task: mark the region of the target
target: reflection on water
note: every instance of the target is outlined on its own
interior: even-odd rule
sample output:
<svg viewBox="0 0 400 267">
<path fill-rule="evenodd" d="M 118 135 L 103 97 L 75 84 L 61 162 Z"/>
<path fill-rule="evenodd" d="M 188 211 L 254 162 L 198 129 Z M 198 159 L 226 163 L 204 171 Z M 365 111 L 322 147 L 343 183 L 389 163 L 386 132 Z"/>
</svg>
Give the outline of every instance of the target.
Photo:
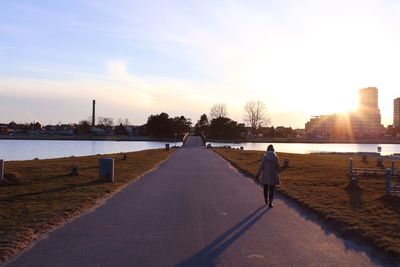
<svg viewBox="0 0 400 267">
<path fill-rule="evenodd" d="M 41 159 L 74 156 L 80 156 L 100 154 L 125 152 L 151 149 L 164 148 L 166 143 L 165 142 L 143 141 L 126 141 L 122 142 L 112 141 L 70 141 L 36 140 L 0 140 L 0 159 L 9 160 L 27 160 L 35 158 Z M 177 146 L 181 146 L 182 142 L 177 142 Z M 171 147 L 176 143 L 170 143 Z"/>
<path fill-rule="evenodd" d="M 381 155 L 390 155 L 394 153 L 400 153 L 400 144 L 339 144 L 331 143 L 327 144 L 311 143 L 272 143 L 274 146 L 276 151 L 279 152 L 295 153 L 304 154 L 318 152 L 377 152 L 377 147 L 382 147 Z M 264 151 L 270 143 L 213 143 L 212 141 L 211 146 L 230 146 L 236 148 L 244 147 L 245 150 L 257 150 Z"/>
</svg>

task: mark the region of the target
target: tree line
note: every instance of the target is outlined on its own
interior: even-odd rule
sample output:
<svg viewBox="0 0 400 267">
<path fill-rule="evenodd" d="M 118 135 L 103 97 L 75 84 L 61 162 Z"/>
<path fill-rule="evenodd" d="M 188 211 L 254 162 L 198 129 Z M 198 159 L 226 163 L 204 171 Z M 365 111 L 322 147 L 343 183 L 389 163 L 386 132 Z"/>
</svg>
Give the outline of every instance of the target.
<svg viewBox="0 0 400 267">
<path fill-rule="evenodd" d="M 206 114 L 202 114 L 194 126 L 194 130 L 196 134 L 204 134 L 207 138 L 220 139 L 238 139 L 246 137 L 245 123 L 239 123 L 231 119 L 228 114 L 226 104 L 219 103 L 214 105 L 210 108 L 209 116 Z M 181 116 L 170 118 L 168 114 L 164 112 L 158 114 L 149 116 L 147 122 L 144 126 L 148 135 L 156 137 L 166 137 L 170 138 L 178 136 L 180 138 L 184 133 L 189 131 L 192 125 L 191 120 L 183 116 Z M 245 114 L 244 121 L 250 125 L 254 134 L 260 127 L 267 125 L 270 121 L 267 116 L 265 103 L 259 101 L 249 101 L 244 108 Z"/>
<path fill-rule="evenodd" d="M 196 123 L 192 123 L 191 119 L 182 115 L 173 117 L 165 112 L 150 115 L 145 124 L 138 126 L 132 126 L 128 119 L 119 119 L 115 122 L 113 118 L 107 117 L 98 117 L 96 125 L 92 125 L 91 118 L 83 120 L 76 124 L 63 124 L 60 122 L 56 125 L 47 125 L 44 127 L 37 122 L 23 127 L 13 122 L 9 124 L 6 128 L 17 129 L 21 132 L 46 131 L 46 133 L 62 133 L 62 132 L 74 134 L 94 134 L 143 135 L 152 136 L 158 138 L 172 138 L 181 139 L 183 135 L 193 129 L 196 134 L 204 134 L 207 138 L 218 139 L 239 139 L 248 137 L 249 127 L 254 135 L 261 134 L 265 136 L 270 136 L 270 132 L 275 136 L 281 135 L 284 131 L 266 127 L 270 122 L 268 117 L 265 103 L 258 101 L 249 101 L 244 107 L 244 123 L 240 123 L 230 118 L 228 113 L 226 104 L 218 103 L 211 107 L 208 114 L 202 114 Z M 246 129 L 245 122 L 249 126 Z"/>
</svg>

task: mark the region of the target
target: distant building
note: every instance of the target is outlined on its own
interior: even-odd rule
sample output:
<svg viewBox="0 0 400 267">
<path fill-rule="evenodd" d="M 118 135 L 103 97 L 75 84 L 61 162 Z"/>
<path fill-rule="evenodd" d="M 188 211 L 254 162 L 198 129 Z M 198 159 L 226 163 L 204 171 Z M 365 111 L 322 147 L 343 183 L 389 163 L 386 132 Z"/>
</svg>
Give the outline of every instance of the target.
<svg viewBox="0 0 400 267">
<path fill-rule="evenodd" d="M 324 138 L 328 138 L 332 137 L 337 138 L 371 137 L 376 137 L 380 136 L 382 131 L 380 111 L 378 105 L 378 89 L 375 87 L 367 87 L 359 90 L 359 106 L 358 110 L 354 112 L 337 114 L 314 116 L 306 123 L 305 127 L 306 133 L 310 136 Z"/>
<path fill-rule="evenodd" d="M 393 102 L 393 127 L 400 127 L 400 98 L 395 98 Z"/>
</svg>

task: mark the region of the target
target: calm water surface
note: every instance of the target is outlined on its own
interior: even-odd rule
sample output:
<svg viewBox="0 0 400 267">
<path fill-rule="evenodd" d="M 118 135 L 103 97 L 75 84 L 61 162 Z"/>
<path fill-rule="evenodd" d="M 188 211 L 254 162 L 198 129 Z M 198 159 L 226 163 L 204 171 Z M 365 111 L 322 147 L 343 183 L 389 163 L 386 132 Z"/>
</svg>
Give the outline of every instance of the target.
<svg viewBox="0 0 400 267">
<path fill-rule="evenodd" d="M 28 160 L 36 158 L 42 159 L 75 156 L 80 156 L 100 154 L 126 152 L 150 149 L 165 148 L 166 142 L 144 141 L 126 141 L 122 142 L 114 141 L 71 141 L 37 140 L 0 140 L 0 159 L 9 160 Z M 177 142 L 177 145 L 181 146 L 182 142 Z M 170 143 L 171 147 L 176 143 Z"/>
<path fill-rule="evenodd" d="M 331 143 L 327 144 L 307 143 L 272 143 L 276 151 L 279 152 L 296 153 L 303 154 L 319 152 L 377 152 L 377 147 L 381 147 L 382 151 L 381 152 L 382 155 L 390 155 L 394 153 L 400 153 L 400 144 L 342 144 L 344 143 L 337 144 Z M 212 146 L 223 146 L 227 145 L 236 148 L 244 147 L 245 150 L 256 150 L 265 151 L 267 147 L 270 143 L 234 143 L 236 144 L 228 143 L 211 143 Z"/>
<path fill-rule="evenodd" d="M 164 148 L 166 143 L 165 142 L 145 141 L 125 141 L 121 142 L 113 141 L 64 141 L 42 140 L 0 140 L 0 159 L 9 160 L 27 160 L 35 158 L 41 159 L 74 156 L 79 156 L 100 154 L 126 152 L 143 150 L 147 149 Z M 377 147 L 382 146 L 382 155 L 389 155 L 395 153 L 400 153 L 400 144 L 325 144 L 303 143 L 273 143 L 277 152 L 299 153 L 303 154 L 315 152 L 377 152 Z M 235 148 L 243 147 L 247 150 L 257 150 L 264 151 L 269 143 L 210 143 L 214 146 L 221 146 L 228 145 Z M 176 144 L 182 146 L 181 141 Z M 171 146 L 176 143 L 170 143 Z"/>
</svg>

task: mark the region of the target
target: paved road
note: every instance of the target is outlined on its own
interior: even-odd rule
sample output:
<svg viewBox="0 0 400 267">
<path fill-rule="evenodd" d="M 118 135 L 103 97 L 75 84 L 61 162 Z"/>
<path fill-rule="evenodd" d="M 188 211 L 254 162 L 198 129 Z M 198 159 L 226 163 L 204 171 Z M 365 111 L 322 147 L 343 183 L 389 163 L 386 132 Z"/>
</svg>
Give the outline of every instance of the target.
<svg viewBox="0 0 400 267">
<path fill-rule="evenodd" d="M 229 166 L 227 162 L 211 151 L 201 147 L 188 146 L 179 150 L 167 161 L 160 165 L 156 171 L 149 173 L 107 201 L 104 205 L 55 231 L 12 262 L 8 266 L 370 266 L 379 265 L 379 261 L 368 254 L 364 248 L 339 238 L 317 224 L 309 217 L 300 213 L 287 201 L 278 197 L 274 209 L 267 209 L 263 203 L 261 188 Z M 199 142 L 191 137 L 190 144 Z"/>
</svg>

